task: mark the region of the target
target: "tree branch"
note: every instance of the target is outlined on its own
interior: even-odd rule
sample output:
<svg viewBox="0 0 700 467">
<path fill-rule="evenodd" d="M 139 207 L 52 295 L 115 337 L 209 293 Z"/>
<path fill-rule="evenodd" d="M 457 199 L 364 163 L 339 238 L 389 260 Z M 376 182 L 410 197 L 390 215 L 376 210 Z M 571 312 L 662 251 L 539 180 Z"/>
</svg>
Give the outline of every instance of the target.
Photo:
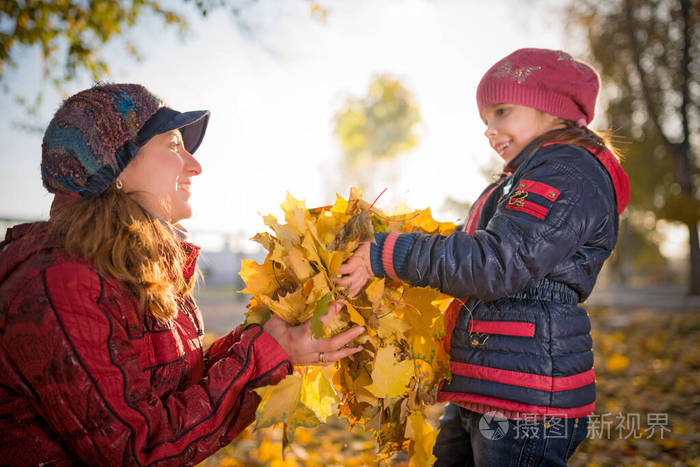
<svg viewBox="0 0 700 467">
<path fill-rule="evenodd" d="M 676 145 L 668 139 L 661 126 L 659 114 L 652 100 L 650 88 L 646 74 L 641 65 L 641 48 L 635 35 L 636 26 L 633 15 L 634 7 L 631 0 L 625 0 L 624 4 L 626 25 L 627 34 L 629 38 L 634 58 L 634 65 L 639 75 L 642 87 L 642 92 L 645 105 L 648 114 L 659 134 L 663 142 L 671 152 L 675 154 L 677 150 Z"/>
<path fill-rule="evenodd" d="M 681 66 L 682 85 L 681 88 L 682 98 L 681 109 L 683 136 L 682 146 L 685 151 L 689 152 L 690 144 L 690 137 L 688 108 L 690 101 L 689 79 L 691 74 L 690 63 L 691 33 L 692 35 L 690 16 L 691 0 L 681 0 L 681 9 L 683 25 L 683 54 Z"/>
</svg>

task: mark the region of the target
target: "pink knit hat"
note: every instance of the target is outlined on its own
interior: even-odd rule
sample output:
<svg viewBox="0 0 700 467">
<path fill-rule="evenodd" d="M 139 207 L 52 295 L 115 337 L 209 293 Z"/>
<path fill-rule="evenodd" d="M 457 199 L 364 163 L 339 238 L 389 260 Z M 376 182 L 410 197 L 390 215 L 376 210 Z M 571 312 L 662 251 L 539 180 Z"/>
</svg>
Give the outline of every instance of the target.
<svg viewBox="0 0 700 467">
<path fill-rule="evenodd" d="M 518 104 L 534 108 L 564 119 L 576 122 L 578 126 L 585 126 L 593 120 L 596 100 L 600 85 L 598 74 L 591 66 L 574 59 L 567 53 L 557 50 L 528 48 L 517 50 L 496 63 L 484 74 L 477 88 L 477 103 L 480 114 L 485 107 L 501 103 Z"/>
</svg>

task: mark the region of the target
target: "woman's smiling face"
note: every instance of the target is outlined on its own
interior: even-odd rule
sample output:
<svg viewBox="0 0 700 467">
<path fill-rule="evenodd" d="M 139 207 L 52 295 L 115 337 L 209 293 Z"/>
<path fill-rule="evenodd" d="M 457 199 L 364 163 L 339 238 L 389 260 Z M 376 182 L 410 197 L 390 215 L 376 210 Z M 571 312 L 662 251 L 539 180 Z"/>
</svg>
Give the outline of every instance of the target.
<svg viewBox="0 0 700 467">
<path fill-rule="evenodd" d="M 189 202 L 190 194 L 191 178 L 201 173 L 201 165 L 184 147 L 180 130 L 172 130 L 153 137 L 141 148 L 119 177 L 122 183 L 124 192 L 129 194 L 144 208 L 172 223 L 176 223 L 185 218 L 191 217 L 192 209 Z"/>
<path fill-rule="evenodd" d="M 509 162 L 516 156 L 531 142 L 536 138 L 549 131 L 563 126 L 561 119 L 552 115 L 533 108 L 515 104 L 501 103 L 484 108 L 480 114 L 487 127 L 485 134 L 491 146 L 505 162 Z"/>
</svg>

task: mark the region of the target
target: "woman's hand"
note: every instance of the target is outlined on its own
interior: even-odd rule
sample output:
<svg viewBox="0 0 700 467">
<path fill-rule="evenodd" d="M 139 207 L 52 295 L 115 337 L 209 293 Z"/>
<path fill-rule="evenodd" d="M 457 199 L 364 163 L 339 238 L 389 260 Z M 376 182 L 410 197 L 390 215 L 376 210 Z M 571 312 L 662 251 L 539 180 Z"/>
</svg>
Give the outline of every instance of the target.
<svg viewBox="0 0 700 467">
<path fill-rule="evenodd" d="M 271 335 L 286 352 L 294 365 L 319 365 L 326 366 L 362 350 L 363 346 L 349 347 L 344 346 L 360 335 L 365 331 L 364 327 L 358 326 L 327 339 L 316 339 L 312 334 L 310 328 L 310 321 L 298 326 L 292 326 L 273 313 L 271 317 L 263 327 L 266 332 Z M 325 327 L 342 308 L 342 301 L 337 301 L 330 304 L 327 315 L 320 318 Z"/>
<path fill-rule="evenodd" d="M 338 269 L 338 273 L 344 276 L 333 280 L 336 284 L 345 288 L 349 297 L 354 297 L 360 292 L 362 288 L 373 275 L 370 258 L 370 251 L 371 247 L 370 242 L 362 242 L 352 256 Z"/>
</svg>

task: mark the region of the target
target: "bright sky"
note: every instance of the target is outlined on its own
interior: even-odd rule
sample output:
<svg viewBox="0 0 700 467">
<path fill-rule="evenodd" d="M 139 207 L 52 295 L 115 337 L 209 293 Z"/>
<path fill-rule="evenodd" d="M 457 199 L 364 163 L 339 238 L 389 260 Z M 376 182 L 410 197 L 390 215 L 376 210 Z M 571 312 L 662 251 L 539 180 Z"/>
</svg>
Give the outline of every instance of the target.
<svg viewBox="0 0 700 467">
<path fill-rule="evenodd" d="M 310 2 L 261 0 L 246 12 L 255 35 L 253 39 L 240 31 L 231 16 L 221 10 L 206 19 L 192 18 L 190 32 L 184 42 L 158 21 L 143 21 L 130 37 L 138 44 L 145 61 L 138 63 L 114 53 L 111 82 L 141 82 L 178 110 L 211 109 L 212 116 L 205 140 L 196 154 L 203 166 L 203 174 L 192 181 L 194 217 L 183 223 L 192 230 L 237 232 L 247 236 L 264 229 L 260 215 L 277 212 L 287 192 L 313 206 L 332 203 L 336 191 L 345 197 L 354 181 L 340 171 L 341 152 L 332 134 L 332 116 L 340 109 L 347 95 L 363 96 L 374 73 L 391 73 L 416 95 L 424 121 L 420 146 L 373 173 L 373 187 L 365 191 L 365 199 L 373 199 L 385 187 L 390 188 L 377 205 L 390 211 L 400 200 L 415 208 L 431 207 L 439 220 L 456 221 L 461 217 L 442 209 L 447 198 L 473 202 L 486 183 L 479 169 L 495 157 L 483 135 L 483 125 L 477 115 L 474 94 L 482 73 L 501 57 L 520 47 L 566 48 L 558 14 L 530 1 L 386 0 L 322 1 L 330 13 L 325 24 L 310 13 Z M 13 122 L 29 123 L 45 128 L 59 102 L 58 96 L 48 96 L 40 121 L 28 119 L 8 95 L 0 95 L 0 130 L 3 136 L 0 148 L 0 217 L 47 218 L 51 198 L 40 182 L 41 134 L 19 130 Z M 39 72 L 35 51 L 22 53 L 20 70 L 10 73 L 9 87 L 30 96 L 38 90 Z M 90 86 L 89 79 L 71 85 L 71 93 Z"/>
</svg>

